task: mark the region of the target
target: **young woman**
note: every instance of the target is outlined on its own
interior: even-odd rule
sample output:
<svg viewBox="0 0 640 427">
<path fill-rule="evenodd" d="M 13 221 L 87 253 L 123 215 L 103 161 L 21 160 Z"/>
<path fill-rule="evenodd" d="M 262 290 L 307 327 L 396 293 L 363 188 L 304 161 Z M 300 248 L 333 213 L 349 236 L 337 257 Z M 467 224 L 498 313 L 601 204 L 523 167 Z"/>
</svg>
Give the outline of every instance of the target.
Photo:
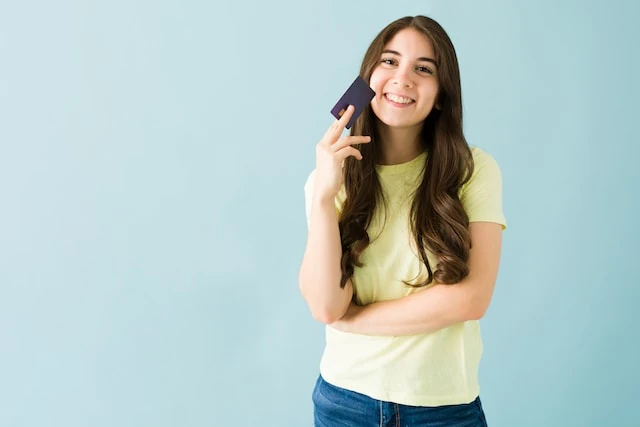
<svg viewBox="0 0 640 427">
<path fill-rule="evenodd" d="M 349 136 L 341 136 L 354 107 L 332 124 L 316 147 L 316 166 L 305 183 L 308 240 L 299 275 L 300 290 L 314 317 L 326 325 L 326 345 L 313 395 L 315 426 L 487 426 L 479 395 L 478 370 L 482 349 L 479 321 L 489 306 L 499 268 L 502 232 L 506 227 L 501 198 L 501 176 L 498 164 L 486 151 L 468 145 L 463 134 L 460 77 L 455 50 L 446 32 L 435 20 L 422 16 L 402 18 L 391 23 L 376 36 L 366 53 L 359 74 L 377 94 L 353 126 Z"/>
</svg>

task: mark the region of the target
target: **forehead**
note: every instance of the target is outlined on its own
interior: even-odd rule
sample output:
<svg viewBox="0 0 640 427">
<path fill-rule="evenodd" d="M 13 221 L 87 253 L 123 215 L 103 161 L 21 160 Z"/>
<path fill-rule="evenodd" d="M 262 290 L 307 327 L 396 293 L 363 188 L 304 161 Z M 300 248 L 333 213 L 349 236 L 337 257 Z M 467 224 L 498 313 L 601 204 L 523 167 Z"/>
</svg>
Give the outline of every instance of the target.
<svg viewBox="0 0 640 427">
<path fill-rule="evenodd" d="M 405 28 L 396 33 L 392 39 L 384 46 L 384 50 L 393 50 L 399 52 L 402 56 L 417 57 L 427 57 L 434 58 L 435 54 L 432 42 L 425 34 L 413 28 Z"/>
</svg>

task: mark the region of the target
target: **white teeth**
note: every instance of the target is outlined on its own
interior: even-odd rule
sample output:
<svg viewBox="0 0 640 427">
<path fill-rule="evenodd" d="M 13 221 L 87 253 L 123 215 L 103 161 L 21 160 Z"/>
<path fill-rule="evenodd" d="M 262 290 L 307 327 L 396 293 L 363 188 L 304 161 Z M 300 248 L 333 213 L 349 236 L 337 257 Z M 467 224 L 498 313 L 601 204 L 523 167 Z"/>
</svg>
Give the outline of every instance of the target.
<svg viewBox="0 0 640 427">
<path fill-rule="evenodd" d="M 390 94 L 386 94 L 387 98 L 394 102 L 404 104 L 409 104 L 413 102 L 413 100 L 412 99 L 399 96 L 392 94 L 388 93 Z"/>
</svg>

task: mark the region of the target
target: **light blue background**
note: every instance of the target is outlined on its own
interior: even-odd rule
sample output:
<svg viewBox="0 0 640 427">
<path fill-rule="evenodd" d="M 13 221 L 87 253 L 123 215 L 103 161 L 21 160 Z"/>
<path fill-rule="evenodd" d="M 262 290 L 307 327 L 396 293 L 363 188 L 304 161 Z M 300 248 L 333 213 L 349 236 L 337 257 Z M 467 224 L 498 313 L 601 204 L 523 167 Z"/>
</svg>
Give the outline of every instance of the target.
<svg viewBox="0 0 640 427">
<path fill-rule="evenodd" d="M 640 298 L 638 264 L 638 114 L 637 52 L 639 8 L 634 2 L 471 1 L 341 2 L 200 2 L 122 1 L 2 2 L 0 12 L 0 426 L 311 426 L 311 394 L 323 345 L 323 326 L 314 322 L 297 290 L 297 273 L 307 239 L 302 185 L 315 163 L 315 145 L 332 120 L 328 110 L 355 76 L 366 47 L 381 28 L 398 17 L 422 13 L 440 20 L 455 44 L 461 65 L 466 138 L 496 157 L 503 172 L 504 208 L 508 223 L 499 278 L 489 314 L 481 321 L 485 346 L 480 375 L 482 399 L 491 427 L 638 426 L 640 418 L 636 408 L 640 378 L 636 308 Z"/>
</svg>

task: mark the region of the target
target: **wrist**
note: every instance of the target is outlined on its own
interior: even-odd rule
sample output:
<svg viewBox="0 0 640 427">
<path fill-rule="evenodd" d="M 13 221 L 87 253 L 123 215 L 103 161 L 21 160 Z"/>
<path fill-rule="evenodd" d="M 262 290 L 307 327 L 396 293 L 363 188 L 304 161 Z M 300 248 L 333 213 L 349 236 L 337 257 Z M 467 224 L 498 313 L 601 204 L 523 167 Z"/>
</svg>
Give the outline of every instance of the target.
<svg viewBox="0 0 640 427">
<path fill-rule="evenodd" d="M 312 202 L 312 206 L 323 209 L 330 209 L 335 210 L 335 196 L 318 195 L 313 198 Z"/>
</svg>

